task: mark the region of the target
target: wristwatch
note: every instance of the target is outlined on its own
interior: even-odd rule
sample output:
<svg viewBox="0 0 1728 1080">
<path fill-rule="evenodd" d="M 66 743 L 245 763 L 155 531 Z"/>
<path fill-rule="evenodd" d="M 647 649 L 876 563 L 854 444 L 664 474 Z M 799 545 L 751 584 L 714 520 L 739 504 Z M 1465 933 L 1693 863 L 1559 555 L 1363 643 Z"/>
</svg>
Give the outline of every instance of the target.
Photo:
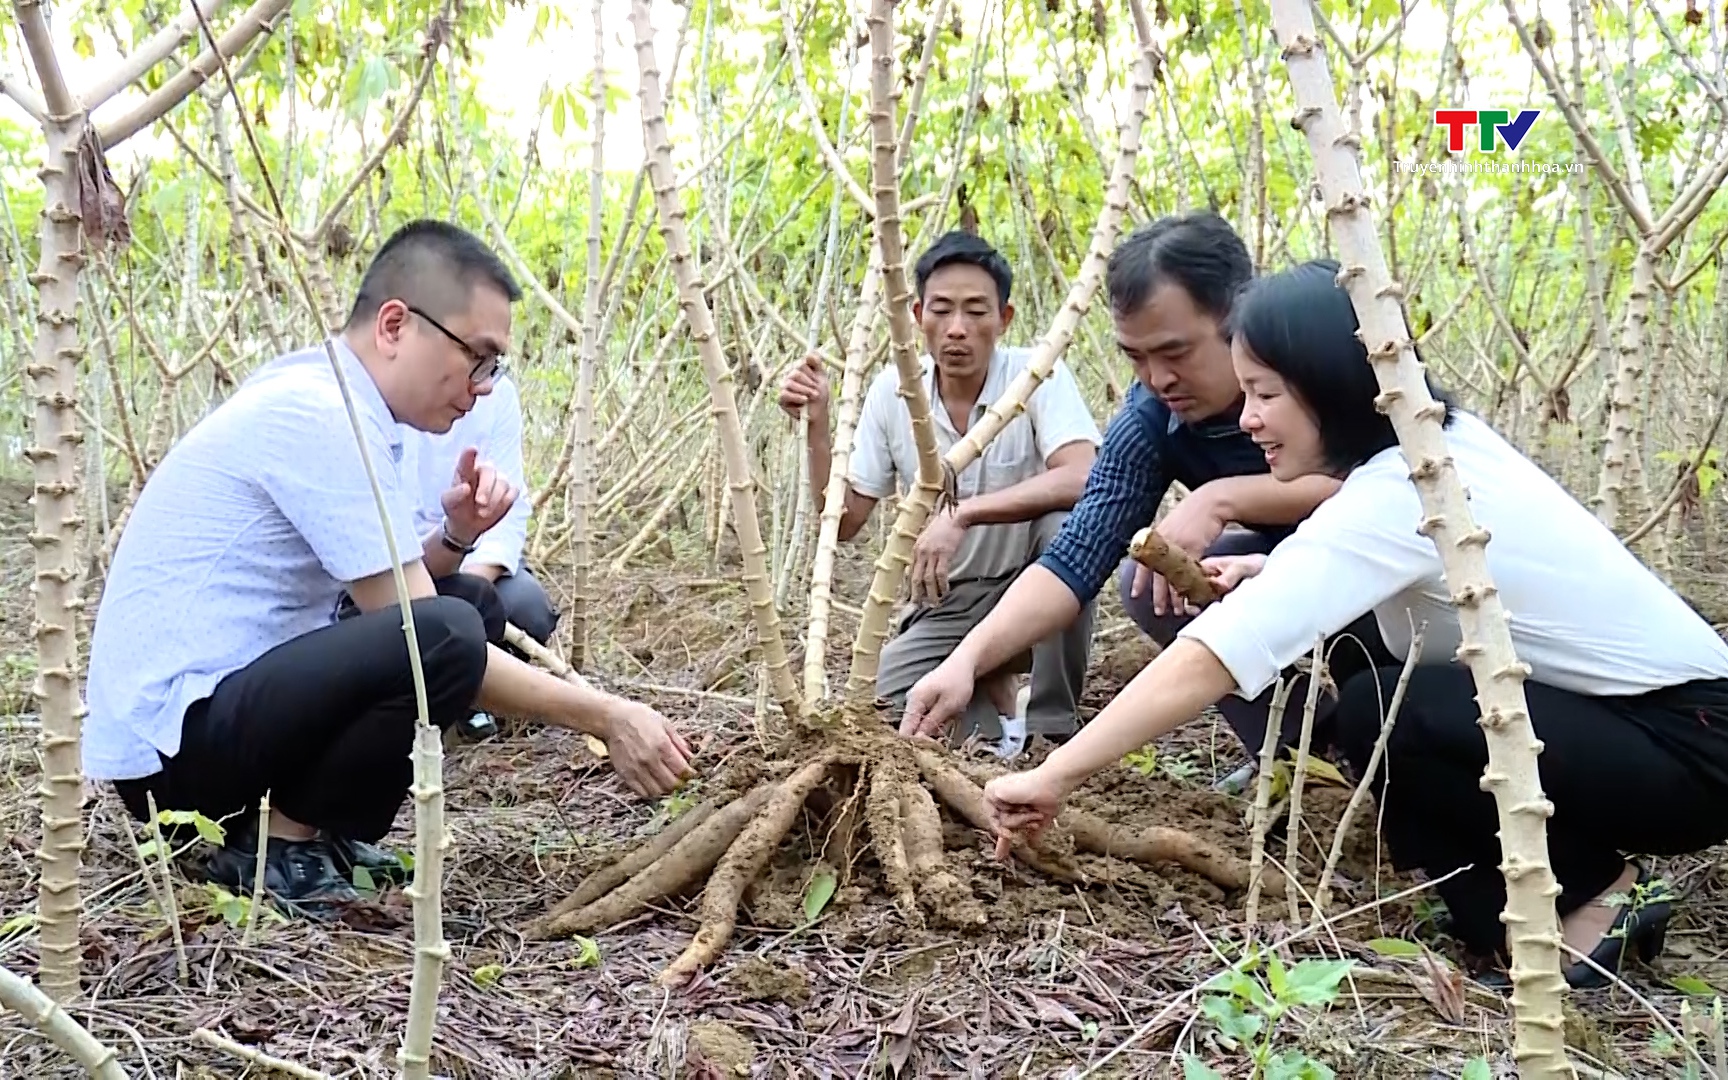
<svg viewBox="0 0 1728 1080">
<path fill-rule="evenodd" d="M 440 541 L 446 549 L 461 555 L 471 554 L 476 548 L 476 543 L 464 543 L 454 538 L 448 529 L 448 519 L 441 524 Z"/>
</svg>

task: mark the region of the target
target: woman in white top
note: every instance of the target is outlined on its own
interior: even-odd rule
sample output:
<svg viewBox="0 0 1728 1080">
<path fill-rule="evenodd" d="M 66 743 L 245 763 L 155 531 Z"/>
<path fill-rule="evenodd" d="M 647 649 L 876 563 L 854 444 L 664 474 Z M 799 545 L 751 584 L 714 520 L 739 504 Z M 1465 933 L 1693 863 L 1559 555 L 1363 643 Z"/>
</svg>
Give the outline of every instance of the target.
<svg viewBox="0 0 1728 1080">
<path fill-rule="evenodd" d="M 1233 313 L 1233 359 L 1246 399 L 1239 423 L 1263 448 L 1273 476 L 1286 480 L 1319 472 L 1343 477 L 1343 486 L 1271 554 L 1207 560 L 1206 570 L 1227 595 L 1204 611 L 1088 725 L 1037 768 L 994 780 L 984 791 L 998 831 L 1035 834 L 1051 822 L 1066 795 L 1096 771 L 1193 718 L 1228 693 L 1254 697 L 1323 636 L 1372 611 L 1391 654 L 1407 657 L 1415 627 L 1426 625 L 1423 646 L 1373 785 L 1394 865 L 1436 878 L 1469 867 L 1435 886 L 1449 908 L 1452 932 L 1474 953 L 1505 958 L 1504 891 L 1493 797 L 1477 786 L 1488 760 L 1471 673 L 1453 658 L 1461 637 L 1436 549 L 1417 529 L 1424 515 L 1390 421 L 1374 408 L 1377 387 L 1336 262 L 1314 261 L 1254 283 Z M 1477 523 L 1490 531 L 1487 564 L 1508 614 L 1516 656 L 1533 669 L 1524 687 L 1537 739 L 1542 788 L 1555 807 L 1547 833 L 1566 943 L 1613 972 L 1628 941 L 1647 958 L 1659 950 L 1671 905 L 1660 897 L 1631 911 L 1606 899 L 1649 879 L 1625 854 L 1674 854 L 1706 848 L 1728 837 L 1728 645 L 1561 486 L 1477 418 L 1447 403 L 1446 438 Z M 1387 666 L 1353 676 L 1341 687 L 1335 715 L 1340 745 L 1359 777 L 1364 772 L 1400 671 Z M 1565 973 L 1574 986 L 1597 985 L 1602 977 L 1580 961 Z"/>
</svg>

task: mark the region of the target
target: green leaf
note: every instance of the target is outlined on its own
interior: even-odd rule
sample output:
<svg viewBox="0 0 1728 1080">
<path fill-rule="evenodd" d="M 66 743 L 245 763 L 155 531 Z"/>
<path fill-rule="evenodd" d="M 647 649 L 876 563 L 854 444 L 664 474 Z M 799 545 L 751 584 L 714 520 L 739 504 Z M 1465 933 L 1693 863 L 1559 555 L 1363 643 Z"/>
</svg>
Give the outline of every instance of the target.
<svg viewBox="0 0 1728 1080">
<path fill-rule="evenodd" d="M 139 853 L 141 858 L 147 860 L 152 859 L 157 857 L 159 846 L 153 838 L 139 845 Z"/>
<path fill-rule="evenodd" d="M 1183 1080 L 1223 1080 L 1223 1076 L 1191 1054 L 1185 1054 L 1183 1061 Z"/>
<path fill-rule="evenodd" d="M 1285 998 L 1287 975 L 1286 970 L 1281 961 L 1275 953 L 1268 953 L 1267 957 L 1268 967 L 1267 975 L 1269 988 L 1274 1000 L 1281 1001 Z"/>
<path fill-rule="evenodd" d="M 1259 1015 L 1246 1013 L 1238 999 L 1208 995 L 1201 1003 L 1201 1014 L 1215 1024 L 1224 1035 L 1242 1044 L 1251 1042 L 1261 1029 L 1263 1021 Z"/>
<path fill-rule="evenodd" d="M 1289 1051 L 1273 1056 L 1268 1062 L 1264 1074 L 1265 1080 L 1335 1080 L 1336 1075 L 1330 1067 L 1309 1057 L 1300 1051 Z"/>
<path fill-rule="evenodd" d="M 474 971 L 472 978 L 475 983 L 482 987 L 490 987 L 496 985 L 504 972 L 503 965 L 494 963 L 482 966 Z"/>
<path fill-rule="evenodd" d="M 580 968 L 591 967 L 597 967 L 603 962 L 598 944 L 592 939 L 578 935 L 571 939 L 577 944 L 577 954 L 570 962 L 571 966 Z"/>
<path fill-rule="evenodd" d="M 1721 472 L 1716 468 L 1708 464 L 1701 464 L 1696 473 L 1700 497 L 1704 499 L 1709 498 L 1721 476 Z"/>
<path fill-rule="evenodd" d="M 1376 938 L 1367 942 L 1368 947 L 1380 955 L 1391 957 L 1420 957 L 1424 950 L 1420 945 L 1403 939 L 1393 938 Z"/>
<path fill-rule="evenodd" d="M 211 898 L 213 910 L 231 927 L 235 927 L 244 922 L 251 906 L 250 898 L 236 895 L 217 885 L 208 883 L 206 887 Z"/>
<path fill-rule="evenodd" d="M 1279 1001 L 1290 1004 L 1316 1005 L 1330 1002 L 1336 996 L 1338 985 L 1355 964 L 1354 960 L 1325 961 L 1315 960 L 1303 960 L 1291 970 L 1287 982 L 1287 992 L 1278 995 Z"/>
<path fill-rule="evenodd" d="M 567 115 L 566 106 L 567 100 L 565 96 L 561 94 L 554 99 L 553 104 L 551 121 L 554 134 L 562 138 L 565 130 Z"/>
<path fill-rule="evenodd" d="M 26 912 L 11 919 L 0 925 L 0 938 L 7 937 L 35 926 L 38 921 L 38 915 L 34 912 Z"/>
<path fill-rule="evenodd" d="M 1308 761 L 1306 767 L 1308 781 L 1329 783 L 1336 786 L 1347 788 L 1351 786 L 1336 767 L 1322 759 L 1311 757 Z"/>
<path fill-rule="evenodd" d="M 1207 985 L 1208 989 L 1222 990 L 1249 1003 L 1261 1011 L 1266 1011 L 1273 1007 L 1273 1001 L 1256 981 L 1239 970 L 1229 969 L 1218 974 Z"/>
<path fill-rule="evenodd" d="M 1485 1058 L 1479 1056 L 1472 1059 L 1466 1066 L 1461 1076 L 1461 1080 L 1493 1080 L 1492 1073 Z"/>
<path fill-rule="evenodd" d="M 225 839 L 225 830 L 223 826 L 201 814 L 194 813 L 192 824 L 201 838 L 212 845 L 220 847 L 224 845 Z"/>
<path fill-rule="evenodd" d="M 365 866 L 353 865 L 351 875 L 355 888 L 364 892 L 376 892 L 376 884 L 372 874 Z"/>
<path fill-rule="evenodd" d="M 825 871 L 814 875 L 807 888 L 803 900 L 803 908 L 807 922 L 814 922 L 828 904 L 835 892 L 837 883 L 834 874 Z"/>
<path fill-rule="evenodd" d="M 1669 984 L 1675 989 L 1687 994 L 1697 996 L 1713 996 L 1718 992 L 1711 984 L 1695 976 L 1682 975 L 1669 979 Z"/>
</svg>

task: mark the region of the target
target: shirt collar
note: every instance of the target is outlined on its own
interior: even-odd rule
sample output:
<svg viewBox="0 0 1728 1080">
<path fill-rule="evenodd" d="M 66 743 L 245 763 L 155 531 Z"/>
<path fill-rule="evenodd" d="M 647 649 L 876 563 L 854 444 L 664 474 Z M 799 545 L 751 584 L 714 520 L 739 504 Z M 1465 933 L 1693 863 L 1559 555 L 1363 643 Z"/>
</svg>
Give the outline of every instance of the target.
<svg viewBox="0 0 1728 1080">
<path fill-rule="evenodd" d="M 1005 389 L 1005 375 L 1006 365 L 1003 347 L 999 344 L 993 352 L 987 367 L 986 378 L 971 412 L 975 418 L 992 406 Z M 934 410 L 938 398 L 935 363 L 931 355 L 925 352 L 921 361 L 926 398 Z"/>
<path fill-rule="evenodd" d="M 381 422 L 393 453 L 399 454 L 404 441 L 402 431 L 371 374 L 354 351 L 339 334 L 329 339 L 341 364 L 357 408 L 372 415 Z"/>
</svg>

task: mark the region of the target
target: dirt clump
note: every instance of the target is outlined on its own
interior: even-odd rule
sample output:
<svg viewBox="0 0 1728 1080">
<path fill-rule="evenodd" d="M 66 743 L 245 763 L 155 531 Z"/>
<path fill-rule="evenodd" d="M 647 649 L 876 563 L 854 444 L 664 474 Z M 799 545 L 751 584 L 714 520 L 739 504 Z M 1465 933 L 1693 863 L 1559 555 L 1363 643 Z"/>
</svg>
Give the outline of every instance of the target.
<svg viewBox="0 0 1728 1080">
<path fill-rule="evenodd" d="M 810 997 L 809 981 L 802 971 L 777 965 L 762 956 L 752 956 L 737 964 L 728 981 L 745 1000 L 782 1002 L 796 1007 L 804 1004 Z"/>
<path fill-rule="evenodd" d="M 686 1053 L 687 1075 L 705 1080 L 729 1077 L 749 1077 L 755 1057 L 755 1047 L 751 1040 L 729 1024 L 712 1020 L 701 1020 L 690 1024 Z"/>
</svg>

